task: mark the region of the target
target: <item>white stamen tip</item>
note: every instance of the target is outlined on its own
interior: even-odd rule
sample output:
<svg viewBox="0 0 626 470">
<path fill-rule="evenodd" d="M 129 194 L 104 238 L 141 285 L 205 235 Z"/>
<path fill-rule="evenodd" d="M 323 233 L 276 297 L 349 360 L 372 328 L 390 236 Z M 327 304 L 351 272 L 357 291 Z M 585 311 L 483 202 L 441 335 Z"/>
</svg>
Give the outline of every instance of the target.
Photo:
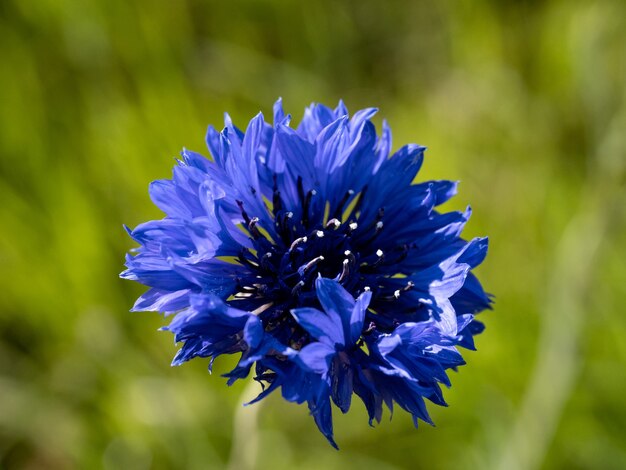
<svg viewBox="0 0 626 470">
<path fill-rule="evenodd" d="M 349 224 L 349 229 L 353 231 L 357 229 L 358 225 L 356 222 L 353 222 Z"/>
<path fill-rule="evenodd" d="M 400 290 L 398 290 L 394 291 L 394 294 L 393 294 L 396 299 L 398 299 L 400 296 Z"/>
<path fill-rule="evenodd" d="M 334 227 L 336 230 L 341 224 L 341 223 L 338 219 L 334 218 L 330 220 L 329 220 L 326 225 L 327 228 L 332 227 Z"/>
<path fill-rule="evenodd" d="M 382 257 L 383 255 L 383 251 L 380 249 L 379 248 L 376 252 L 376 254 L 378 257 Z"/>
<path fill-rule="evenodd" d="M 324 232 L 320 230 L 319 230 L 315 232 L 316 236 L 319 238 L 323 238 L 324 236 Z"/>
<path fill-rule="evenodd" d="M 365 292 L 369 292 L 371 290 L 369 286 L 365 286 L 364 289 Z"/>
<path fill-rule="evenodd" d="M 345 250 L 344 253 L 345 256 L 349 256 L 351 255 L 351 251 L 349 250 Z"/>
</svg>

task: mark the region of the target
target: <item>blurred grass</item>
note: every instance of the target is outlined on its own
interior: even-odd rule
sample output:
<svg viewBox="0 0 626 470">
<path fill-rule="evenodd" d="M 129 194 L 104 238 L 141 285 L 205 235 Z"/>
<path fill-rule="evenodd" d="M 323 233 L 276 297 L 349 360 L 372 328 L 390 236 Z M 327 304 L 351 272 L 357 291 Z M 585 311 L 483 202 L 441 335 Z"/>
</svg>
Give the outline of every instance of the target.
<svg viewBox="0 0 626 470">
<path fill-rule="evenodd" d="M 461 179 L 460 193 L 450 206 L 459 209 L 470 203 L 475 211 L 466 236 L 490 235 L 492 251 L 479 273 L 489 291 L 496 293 L 496 311 L 484 314 L 487 330 L 446 394 L 450 409 L 431 409 L 437 428 L 414 429 L 404 412 L 371 430 L 358 403 L 347 417 L 335 414 L 340 453 L 330 449 L 304 409 L 272 396 L 258 413 L 258 468 L 626 468 L 626 342 L 625 190 L 626 134 L 626 4 L 621 1 L 398 1 L 324 1 L 304 3 L 274 0 L 221 2 L 6 0 L 0 3 L 0 221 L 0 468 L 222 468 L 247 446 L 231 451 L 234 423 L 245 384 L 227 388 L 218 374 L 229 365 L 223 360 L 212 377 L 201 360 L 176 369 L 167 367 L 175 350 L 171 337 L 155 330 L 164 323 L 159 315 L 127 313 L 142 287 L 117 279 L 125 252 L 133 245 L 121 228 L 161 216 L 147 196 L 147 182 L 170 175 L 173 159 L 183 146 L 204 152 L 203 137 L 207 123 L 219 124 L 225 110 L 241 125 L 261 109 L 268 115 L 278 95 L 296 118 L 311 100 L 332 104 L 342 97 L 351 110 L 374 104 L 391 123 L 396 146 L 413 140 L 430 147 L 421 178 Z"/>
</svg>

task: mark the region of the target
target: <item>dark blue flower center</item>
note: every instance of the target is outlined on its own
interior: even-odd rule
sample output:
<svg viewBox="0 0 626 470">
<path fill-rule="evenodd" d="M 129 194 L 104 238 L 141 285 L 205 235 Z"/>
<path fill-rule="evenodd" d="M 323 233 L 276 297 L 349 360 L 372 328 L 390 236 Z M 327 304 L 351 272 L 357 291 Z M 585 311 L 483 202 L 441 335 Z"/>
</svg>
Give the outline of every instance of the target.
<svg viewBox="0 0 626 470">
<path fill-rule="evenodd" d="M 380 208 L 374 220 L 370 220 L 365 228 L 359 225 L 360 205 L 365 189 L 356 195 L 351 189 L 331 208 L 328 202 L 321 203 L 315 190 L 304 191 L 299 179 L 298 191 L 302 209 L 298 217 L 284 206 L 279 192 L 275 187 L 271 210 L 278 240 L 274 240 L 260 227 L 259 218 L 246 212 L 243 202 L 237 201 L 242 217 L 241 229 L 250 236 L 254 249 L 242 248 L 236 261 L 248 267 L 251 275 L 241 281 L 235 294 L 230 300 L 236 307 L 257 313 L 263 322 L 266 331 L 271 331 L 297 349 L 308 342 L 307 334 L 296 324 L 289 312 L 292 308 L 319 305 L 314 289 L 314 281 L 319 276 L 337 280 L 347 290 L 357 296 L 367 285 L 367 279 L 384 264 L 395 263 L 406 256 L 407 247 L 403 247 L 388 254 L 377 248 L 375 242 L 378 235 L 384 228 L 384 209 Z M 312 209 L 313 202 L 318 207 L 326 207 L 324 213 Z"/>
</svg>

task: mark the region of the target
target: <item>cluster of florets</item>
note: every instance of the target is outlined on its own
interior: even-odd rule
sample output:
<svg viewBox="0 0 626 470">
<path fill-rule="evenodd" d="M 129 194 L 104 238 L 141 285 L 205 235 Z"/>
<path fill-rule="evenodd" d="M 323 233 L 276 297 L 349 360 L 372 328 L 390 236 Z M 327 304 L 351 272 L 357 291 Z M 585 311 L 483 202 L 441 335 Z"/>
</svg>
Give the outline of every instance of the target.
<svg viewBox="0 0 626 470">
<path fill-rule="evenodd" d="M 381 419 L 383 402 L 391 409 L 394 402 L 418 419 L 431 423 L 423 399 L 444 405 L 440 384 L 450 385 L 446 370 L 465 363 L 455 346 L 473 349 L 473 336 L 484 328 L 473 316 L 492 303 L 471 270 L 482 262 L 487 252 L 487 238 L 465 240 L 459 237 L 471 211 L 441 213 L 434 209 L 455 194 L 457 184 L 446 180 L 412 184 L 421 165 L 425 147 L 406 144 L 390 156 L 392 132 L 384 121 L 381 137 L 370 120 L 377 110 L 364 109 L 350 117 L 342 102 L 333 110 L 319 104 L 309 107 L 297 129 L 292 128 L 279 100 L 274 107 L 274 126 L 265 122 L 262 113 L 253 118 L 244 133 L 235 127 L 227 115 L 221 133 L 209 126 L 206 140 L 213 160 L 185 149 L 171 179 L 152 182 L 150 189 L 151 198 L 167 217 L 142 224 L 128 232 L 140 246 L 127 260 L 122 276 L 150 287 L 132 309 L 176 314 L 167 328 L 182 345 L 173 362 L 177 365 L 197 356 L 215 358 L 222 354 L 242 354 L 236 368 L 226 375 L 229 383 L 248 376 L 254 366 L 254 379 L 265 386 L 256 401 L 279 387 L 285 400 L 307 404 L 317 425 L 334 447 L 330 401 L 345 413 L 350 408 L 353 392 L 365 403 L 371 423 Z"/>
</svg>

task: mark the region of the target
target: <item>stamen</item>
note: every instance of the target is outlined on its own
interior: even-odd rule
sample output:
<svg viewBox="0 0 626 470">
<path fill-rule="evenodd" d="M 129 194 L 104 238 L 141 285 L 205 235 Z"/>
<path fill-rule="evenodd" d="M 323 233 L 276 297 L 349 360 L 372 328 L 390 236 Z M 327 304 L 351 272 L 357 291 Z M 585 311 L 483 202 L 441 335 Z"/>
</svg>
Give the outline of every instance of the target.
<svg viewBox="0 0 626 470">
<path fill-rule="evenodd" d="M 327 229 L 331 229 L 331 228 L 335 230 L 339 228 L 341 224 L 341 223 L 338 219 L 334 218 L 328 221 L 325 228 Z"/>
<path fill-rule="evenodd" d="M 349 189 L 344 195 L 338 204 L 337 208 L 333 214 L 333 218 L 337 218 L 337 219 L 341 218 L 343 211 L 344 206 L 349 199 L 355 194 L 355 190 Z"/>
<path fill-rule="evenodd" d="M 248 228 L 250 233 L 254 239 L 257 239 L 262 236 L 259 230 L 256 226 L 259 221 L 259 217 L 253 217 L 248 224 Z"/>
<path fill-rule="evenodd" d="M 301 176 L 298 176 L 297 181 L 297 190 L 300 202 L 303 204 L 304 204 L 304 200 L 305 196 L 304 197 L 303 181 Z"/>
<path fill-rule="evenodd" d="M 344 253 L 344 254 L 348 259 L 351 265 L 352 263 L 352 265 L 356 264 L 356 258 L 353 253 L 349 250 L 345 250 Z"/>
<path fill-rule="evenodd" d="M 374 322 L 370 322 L 368 325 L 367 329 L 364 330 L 363 333 L 365 335 L 369 334 L 375 330 L 377 328 L 375 323 Z"/>
<path fill-rule="evenodd" d="M 295 296 L 299 295 L 299 294 L 301 290 L 304 286 L 305 285 L 304 281 L 301 280 L 295 285 L 291 292 L 292 295 Z"/>
<path fill-rule="evenodd" d="M 280 191 L 276 188 L 274 188 L 273 197 L 273 212 L 275 216 L 282 208 L 282 201 Z"/>
<path fill-rule="evenodd" d="M 306 243 L 308 240 L 309 239 L 305 236 L 294 240 L 289 249 L 290 254 L 292 252 L 293 252 L 298 245 Z"/>
<path fill-rule="evenodd" d="M 248 293 L 238 292 L 239 293 L 235 293 L 234 296 L 236 298 L 252 298 L 253 296 L 253 294 L 252 293 Z"/>
<path fill-rule="evenodd" d="M 409 246 L 405 244 L 400 248 L 401 252 L 399 256 L 396 260 L 393 261 L 394 264 L 397 264 L 401 262 L 408 256 Z M 397 247 L 394 251 L 398 251 Z"/>
<path fill-rule="evenodd" d="M 384 225 L 382 221 L 378 221 L 373 225 L 374 229 L 374 234 L 368 238 L 365 242 L 361 242 L 364 244 L 371 244 L 377 237 L 382 230 Z M 371 229 L 372 225 L 370 225 Z"/>
<path fill-rule="evenodd" d="M 351 222 L 353 223 L 348 224 L 348 229 L 346 233 L 349 235 L 350 234 L 355 231 L 358 227 L 358 224 L 355 222 Z"/>
<path fill-rule="evenodd" d="M 270 302 L 263 305 L 252 311 L 251 312 L 252 314 L 257 315 L 258 315 L 272 306 L 273 306 L 274 302 Z"/>
<path fill-rule="evenodd" d="M 382 296 L 378 297 L 378 300 L 391 302 L 395 301 L 399 299 L 402 291 L 398 289 L 394 291 L 392 295 Z"/>
<path fill-rule="evenodd" d="M 311 189 L 307 194 L 303 204 L 303 214 L 302 221 L 304 226 L 308 228 L 309 216 L 309 208 L 312 197 L 316 195 L 317 193 L 315 189 Z"/>
<path fill-rule="evenodd" d="M 239 200 L 236 200 L 236 202 L 238 206 L 239 207 L 246 226 L 248 226 L 250 222 L 250 218 L 246 212 L 243 207 L 243 202 Z"/>
<path fill-rule="evenodd" d="M 365 244 L 369 244 L 374 241 L 377 236 L 383 228 L 384 224 L 383 225 L 382 219 L 384 215 L 384 207 L 378 208 L 377 214 L 374 220 L 365 228 L 364 232 L 368 232 L 373 229 L 375 233 L 366 240 L 361 243 Z"/>
<path fill-rule="evenodd" d="M 352 211 L 353 214 L 358 214 L 361 210 L 361 208 L 363 204 L 364 197 L 368 189 L 368 185 L 365 185 L 359 194 L 356 202 Z"/>
<path fill-rule="evenodd" d="M 306 274 L 313 268 L 318 264 L 323 261 L 324 261 L 324 257 L 322 256 L 318 256 L 307 263 L 303 268 L 303 274 Z"/>
<path fill-rule="evenodd" d="M 290 242 L 291 238 L 290 233 L 290 229 L 288 225 L 288 221 L 293 217 L 293 212 L 288 212 L 281 214 L 278 218 L 280 221 L 280 234 L 282 239 L 286 244 Z"/>
<path fill-rule="evenodd" d="M 267 252 L 262 256 L 261 261 L 260 263 L 262 268 L 268 270 L 273 271 L 273 266 L 270 261 L 271 256 L 272 258 L 272 254 L 271 252 Z"/>
<path fill-rule="evenodd" d="M 237 258 L 243 265 L 247 265 L 255 270 L 259 267 L 259 265 L 245 256 L 245 252 L 246 253 L 250 254 L 248 250 L 243 250 L 238 254 Z"/>
<path fill-rule="evenodd" d="M 382 264 L 385 258 L 383 251 L 380 249 L 379 248 L 376 252 L 376 256 L 379 258 L 369 267 L 371 268 L 375 268 Z"/>
<path fill-rule="evenodd" d="M 346 279 L 350 272 L 349 267 L 350 262 L 349 259 L 344 259 L 342 263 L 342 271 L 339 276 L 338 281 L 338 282 L 342 282 L 345 278 Z"/>
</svg>

